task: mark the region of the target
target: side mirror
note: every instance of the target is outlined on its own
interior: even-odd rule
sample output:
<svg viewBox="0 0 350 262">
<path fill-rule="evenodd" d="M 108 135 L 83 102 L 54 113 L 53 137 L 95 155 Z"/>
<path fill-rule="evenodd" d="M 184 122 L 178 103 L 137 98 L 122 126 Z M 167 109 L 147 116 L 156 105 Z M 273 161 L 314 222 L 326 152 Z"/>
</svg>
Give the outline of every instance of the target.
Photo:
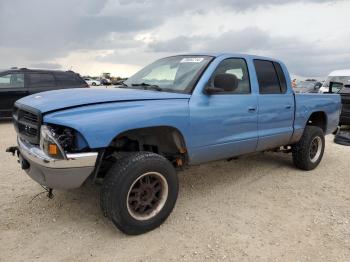
<svg viewBox="0 0 350 262">
<path fill-rule="evenodd" d="M 220 88 L 217 88 L 209 86 L 209 83 L 204 89 L 205 94 L 212 95 L 212 94 L 224 92 L 224 90 Z"/>
<path fill-rule="evenodd" d="M 235 75 L 231 74 L 224 73 L 222 74 L 217 74 L 214 79 L 214 87 L 217 88 L 222 89 L 227 92 L 231 92 L 238 88 L 238 79 Z"/>
<path fill-rule="evenodd" d="M 338 93 L 343 87 L 344 86 L 343 83 L 339 82 L 330 82 L 329 87 L 329 93 Z"/>
<path fill-rule="evenodd" d="M 238 80 L 236 76 L 232 74 L 228 74 L 224 73 L 223 74 L 219 74 L 215 75 L 214 81 L 214 87 L 212 87 L 208 84 L 204 89 L 205 93 L 210 94 L 218 93 L 223 92 L 232 92 L 238 88 Z"/>
</svg>

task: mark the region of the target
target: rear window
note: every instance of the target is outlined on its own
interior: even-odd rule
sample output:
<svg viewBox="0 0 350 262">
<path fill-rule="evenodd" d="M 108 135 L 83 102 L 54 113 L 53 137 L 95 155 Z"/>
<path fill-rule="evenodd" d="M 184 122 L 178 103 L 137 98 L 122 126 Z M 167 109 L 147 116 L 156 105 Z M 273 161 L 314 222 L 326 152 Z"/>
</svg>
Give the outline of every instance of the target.
<svg viewBox="0 0 350 262">
<path fill-rule="evenodd" d="M 31 85 L 35 87 L 39 87 L 54 86 L 56 85 L 55 80 L 52 74 L 48 73 L 30 73 L 29 76 Z"/>
<path fill-rule="evenodd" d="M 55 73 L 55 77 L 57 81 L 58 85 L 62 86 L 69 85 L 80 85 L 85 83 L 80 77 L 73 73 Z"/>
<path fill-rule="evenodd" d="M 285 75 L 280 64 L 275 62 L 273 63 L 277 73 L 279 80 L 282 94 L 283 92 L 284 94 L 287 90 L 287 83 L 285 77 Z"/>
<path fill-rule="evenodd" d="M 259 90 L 261 94 L 278 94 L 286 92 L 287 88 L 286 80 L 283 71 L 281 67 L 278 63 L 264 60 L 254 60 L 254 63 L 257 75 L 259 86 Z"/>
</svg>

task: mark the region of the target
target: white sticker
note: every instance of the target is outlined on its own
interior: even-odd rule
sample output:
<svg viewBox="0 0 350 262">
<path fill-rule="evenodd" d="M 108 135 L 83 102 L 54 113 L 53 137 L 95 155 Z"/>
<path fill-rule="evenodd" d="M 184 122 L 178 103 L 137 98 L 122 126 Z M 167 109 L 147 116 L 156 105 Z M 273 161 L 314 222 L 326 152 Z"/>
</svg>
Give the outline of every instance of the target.
<svg viewBox="0 0 350 262">
<path fill-rule="evenodd" d="M 188 58 L 184 58 L 179 62 L 182 63 L 199 63 L 203 61 L 205 59 L 201 57 L 194 57 L 196 58 L 192 57 L 186 57 Z"/>
</svg>

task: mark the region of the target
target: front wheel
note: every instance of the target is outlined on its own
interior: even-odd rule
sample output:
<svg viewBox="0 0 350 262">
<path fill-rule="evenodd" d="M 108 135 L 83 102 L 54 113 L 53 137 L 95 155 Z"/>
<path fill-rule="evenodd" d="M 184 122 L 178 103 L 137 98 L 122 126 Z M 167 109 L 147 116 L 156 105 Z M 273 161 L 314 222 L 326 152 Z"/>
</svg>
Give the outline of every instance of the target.
<svg viewBox="0 0 350 262">
<path fill-rule="evenodd" d="M 163 223 L 170 214 L 176 202 L 178 193 L 178 179 L 174 168 L 168 160 L 161 156 L 150 152 L 139 152 L 131 154 L 115 163 L 108 172 L 104 181 L 101 192 L 101 208 L 119 230 L 127 234 L 134 235 L 141 234 L 154 229 Z"/>
<path fill-rule="evenodd" d="M 299 142 L 292 147 L 292 151 L 293 161 L 295 166 L 303 170 L 311 170 L 317 167 L 322 159 L 324 153 L 325 145 L 325 140 L 323 131 L 321 128 L 314 126 L 306 126 L 302 137 Z"/>
</svg>

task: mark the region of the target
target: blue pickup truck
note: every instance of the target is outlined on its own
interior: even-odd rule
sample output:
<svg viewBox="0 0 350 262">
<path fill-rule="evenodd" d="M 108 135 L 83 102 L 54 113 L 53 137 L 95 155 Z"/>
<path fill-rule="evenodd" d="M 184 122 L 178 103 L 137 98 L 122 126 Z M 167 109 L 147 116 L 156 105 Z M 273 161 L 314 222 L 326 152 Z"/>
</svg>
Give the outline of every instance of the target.
<svg viewBox="0 0 350 262">
<path fill-rule="evenodd" d="M 217 160 L 230 158 L 259 151 L 276 150 L 291 153 L 295 167 L 305 170 L 312 170 L 320 163 L 325 149 L 324 135 L 331 133 L 337 128 L 341 106 L 339 94 L 295 94 L 292 89 L 289 73 L 282 62 L 269 58 L 237 54 L 191 54 L 167 57 L 156 61 L 142 69 L 117 88 L 109 89 L 73 89 L 44 92 L 23 98 L 16 102 L 13 115 L 14 123 L 18 136 L 18 146 L 8 149 L 18 155 L 22 167 L 32 179 L 49 189 L 70 189 L 79 187 L 90 177 L 91 181 L 102 184 L 100 200 L 103 213 L 125 234 L 140 234 L 156 228 L 169 216 L 176 202 L 179 186 L 176 172 L 186 166 L 195 165 Z"/>
</svg>

